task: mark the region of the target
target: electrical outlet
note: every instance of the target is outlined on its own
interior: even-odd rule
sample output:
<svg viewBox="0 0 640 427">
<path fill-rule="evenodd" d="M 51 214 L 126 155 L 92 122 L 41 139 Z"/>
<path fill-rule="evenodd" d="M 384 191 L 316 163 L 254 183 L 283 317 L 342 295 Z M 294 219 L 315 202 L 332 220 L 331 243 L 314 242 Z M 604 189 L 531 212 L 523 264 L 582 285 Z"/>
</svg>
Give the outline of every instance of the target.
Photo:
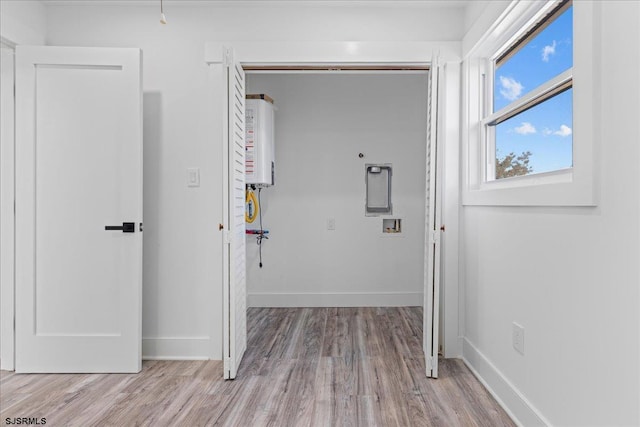
<svg viewBox="0 0 640 427">
<path fill-rule="evenodd" d="M 524 328 L 520 325 L 514 322 L 513 321 L 512 328 L 512 343 L 515 350 L 524 355 Z"/>
<path fill-rule="evenodd" d="M 327 229 L 328 230 L 335 230 L 335 218 L 328 218 L 326 223 Z"/>
</svg>

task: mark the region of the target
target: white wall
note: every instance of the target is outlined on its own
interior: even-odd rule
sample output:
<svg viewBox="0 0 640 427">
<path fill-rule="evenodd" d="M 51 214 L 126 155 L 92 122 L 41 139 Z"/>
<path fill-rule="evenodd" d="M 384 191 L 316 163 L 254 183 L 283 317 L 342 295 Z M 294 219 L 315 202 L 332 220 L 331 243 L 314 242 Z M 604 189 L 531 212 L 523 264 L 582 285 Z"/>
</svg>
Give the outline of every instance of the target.
<svg viewBox="0 0 640 427">
<path fill-rule="evenodd" d="M 265 93 L 274 98 L 276 106 L 276 185 L 262 191 L 264 227 L 270 231 L 269 239 L 263 243 L 263 269 L 258 267 L 258 247 L 253 236 L 247 238 L 249 304 L 253 306 L 349 306 L 422 305 L 424 238 L 426 108 L 427 83 L 426 73 L 405 75 L 274 75 L 254 74 L 247 77 L 248 93 Z M 402 218 L 402 233 L 398 235 L 382 235 L 382 217 L 365 217 L 365 167 L 366 163 L 389 163 L 393 165 L 392 186 L 393 217 Z M 329 217 L 335 219 L 335 230 L 326 230 Z M 258 228 L 256 222 L 249 228 Z"/>
<path fill-rule="evenodd" d="M 462 39 L 462 57 L 466 56 L 469 52 L 481 39 L 492 25 L 497 21 L 503 13 L 516 3 L 504 0 L 503 1 L 479 0 L 471 3 L 465 10 L 464 20 L 465 24 L 465 33 Z"/>
<path fill-rule="evenodd" d="M 463 265 L 465 320 L 464 357 L 524 425 L 548 424 L 562 426 L 630 426 L 639 424 L 640 332 L 639 272 L 640 248 L 640 174 L 637 166 L 640 153 L 639 144 L 640 90 L 637 71 L 640 66 L 640 2 L 607 2 L 601 2 L 595 12 L 594 35 L 599 41 L 593 55 L 597 58 L 602 97 L 593 99 L 603 131 L 600 139 L 598 160 L 600 200 L 597 208 L 491 207 L 467 206 L 463 208 Z M 511 326 L 514 321 L 525 327 L 525 356 L 521 355 L 512 348 Z M 464 46 L 473 45 L 473 41 L 465 39 Z"/>
<path fill-rule="evenodd" d="M 0 3 L 0 35 L 5 39 L 15 44 L 41 45 L 45 43 L 46 31 L 47 27 L 46 22 L 46 8 L 41 1 L 34 0 L 30 1 L 18 0 L 2 0 Z"/>
<path fill-rule="evenodd" d="M 220 265 L 222 242 L 217 226 L 221 219 L 221 147 L 213 143 L 205 125 L 209 121 L 206 89 L 207 69 L 203 59 L 205 42 L 218 40 L 271 41 L 302 40 L 335 41 L 348 40 L 425 41 L 461 40 L 463 32 L 462 8 L 432 8 L 427 4 L 402 6 L 327 6 L 291 4 L 228 6 L 190 3 L 184 6 L 168 5 L 165 9 L 169 25 L 160 26 L 157 4 L 150 6 L 103 5 L 78 2 L 73 4 L 49 4 L 47 42 L 54 45 L 139 47 L 143 49 L 145 133 L 145 201 L 145 247 L 143 329 L 145 355 L 163 357 L 222 357 L 221 271 Z M 201 188 L 186 188 L 186 171 L 188 167 L 201 167 Z"/>
</svg>

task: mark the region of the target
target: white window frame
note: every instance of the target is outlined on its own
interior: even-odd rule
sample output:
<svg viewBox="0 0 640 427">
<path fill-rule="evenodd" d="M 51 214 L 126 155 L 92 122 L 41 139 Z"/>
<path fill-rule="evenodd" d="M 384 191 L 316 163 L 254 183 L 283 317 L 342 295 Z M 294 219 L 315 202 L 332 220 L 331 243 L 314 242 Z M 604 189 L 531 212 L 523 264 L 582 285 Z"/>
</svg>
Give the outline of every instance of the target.
<svg viewBox="0 0 640 427">
<path fill-rule="evenodd" d="M 534 107 L 540 105 L 552 99 L 562 91 L 567 90 L 573 86 L 573 67 L 547 81 L 538 87 L 494 113 L 487 115 L 480 123 L 482 131 L 482 138 L 484 149 L 483 176 L 489 185 L 505 187 L 523 185 L 518 183 L 525 181 L 524 178 L 535 174 L 545 178 L 550 182 L 562 182 L 563 175 L 568 176 L 571 172 L 570 168 L 556 170 L 544 173 L 534 173 L 530 175 L 502 178 L 498 181 L 495 177 L 496 157 L 495 127 L 500 123 L 518 115 L 521 111 L 526 111 L 527 107 Z"/>
<path fill-rule="evenodd" d="M 492 114 L 494 64 L 497 57 L 522 37 L 537 23 L 557 7 L 560 1 L 514 1 L 465 58 L 463 70 L 463 86 L 467 87 L 462 101 L 468 110 L 463 112 L 463 124 L 466 128 L 463 134 L 463 205 L 528 206 L 597 206 L 595 190 L 596 186 L 595 144 L 600 130 L 594 115 L 599 84 L 593 58 L 598 34 L 593 28 L 599 29 L 599 21 L 594 20 L 594 8 L 599 7 L 592 2 L 573 2 L 574 33 L 573 37 L 574 59 L 573 67 L 496 112 Z M 495 122 L 558 87 L 570 83 L 573 89 L 573 167 L 561 170 L 500 179 L 488 179 L 488 172 L 495 168 Z"/>
</svg>

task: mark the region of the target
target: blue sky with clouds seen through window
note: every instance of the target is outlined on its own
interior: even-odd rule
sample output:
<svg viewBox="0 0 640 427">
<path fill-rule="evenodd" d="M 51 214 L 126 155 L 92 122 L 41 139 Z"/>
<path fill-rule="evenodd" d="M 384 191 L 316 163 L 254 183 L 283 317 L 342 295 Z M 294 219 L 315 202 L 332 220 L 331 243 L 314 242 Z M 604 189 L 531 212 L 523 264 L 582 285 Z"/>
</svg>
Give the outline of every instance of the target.
<svg viewBox="0 0 640 427">
<path fill-rule="evenodd" d="M 568 90 L 496 126 L 496 157 L 499 159 L 512 152 L 518 155 L 526 151 L 531 151 L 530 163 L 534 174 L 571 167 L 572 161 L 573 122 L 572 117 L 572 90 Z M 558 17 L 534 38 L 524 45 L 495 71 L 494 92 L 494 111 L 497 111 L 573 66 L 572 6 Z"/>
</svg>

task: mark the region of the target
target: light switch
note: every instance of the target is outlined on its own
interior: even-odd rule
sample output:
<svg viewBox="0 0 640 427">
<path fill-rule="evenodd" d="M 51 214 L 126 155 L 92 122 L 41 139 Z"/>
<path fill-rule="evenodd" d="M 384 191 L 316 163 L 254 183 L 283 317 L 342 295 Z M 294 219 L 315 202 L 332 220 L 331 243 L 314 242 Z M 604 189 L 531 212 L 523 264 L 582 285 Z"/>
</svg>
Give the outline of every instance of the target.
<svg viewBox="0 0 640 427">
<path fill-rule="evenodd" d="M 187 171 L 187 183 L 188 187 L 199 187 L 200 185 L 200 177 L 199 168 L 188 168 Z"/>
</svg>

